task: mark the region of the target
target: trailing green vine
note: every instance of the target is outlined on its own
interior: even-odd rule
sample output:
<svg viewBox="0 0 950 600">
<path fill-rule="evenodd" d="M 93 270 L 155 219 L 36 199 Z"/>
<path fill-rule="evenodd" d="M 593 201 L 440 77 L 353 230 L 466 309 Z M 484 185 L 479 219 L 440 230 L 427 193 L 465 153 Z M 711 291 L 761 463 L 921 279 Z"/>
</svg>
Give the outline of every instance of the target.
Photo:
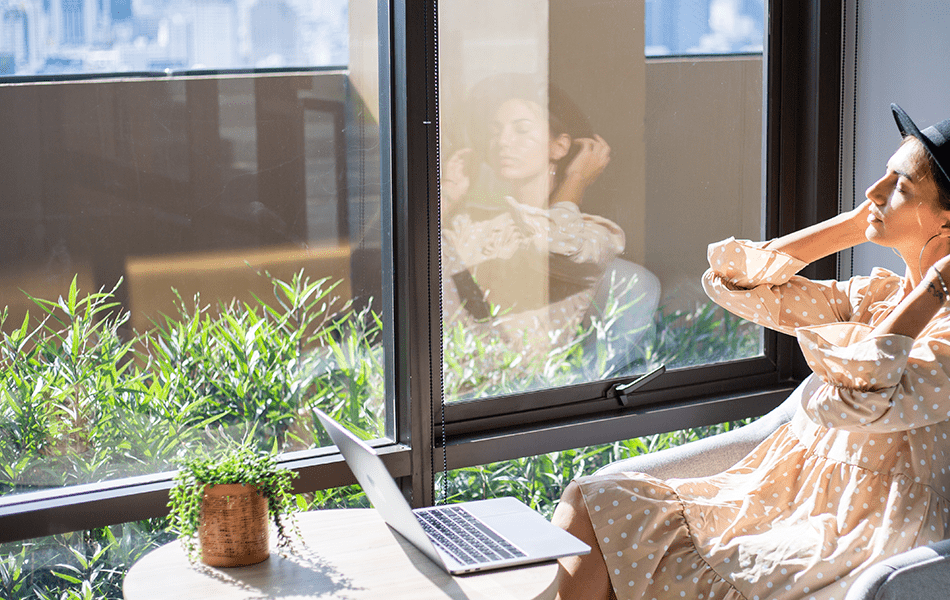
<svg viewBox="0 0 950 600">
<path fill-rule="evenodd" d="M 298 474 L 278 465 L 276 455 L 270 452 L 259 451 L 246 442 L 232 442 L 225 443 L 213 453 L 200 448 L 194 456 L 182 461 L 169 494 L 169 530 L 178 535 L 189 557 L 193 560 L 198 559 L 197 536 L 201 520 L 202 503 L 206 487 L 225 484 L 254 485 L 259 494 L 268 500 L 268 513 L 277 530 L 279 547 L 288 548 L 293 540 L 289 530 L 294 530 L 293 515 L 299 508 L 292 493 L 292 480 Z"/>
</svg>

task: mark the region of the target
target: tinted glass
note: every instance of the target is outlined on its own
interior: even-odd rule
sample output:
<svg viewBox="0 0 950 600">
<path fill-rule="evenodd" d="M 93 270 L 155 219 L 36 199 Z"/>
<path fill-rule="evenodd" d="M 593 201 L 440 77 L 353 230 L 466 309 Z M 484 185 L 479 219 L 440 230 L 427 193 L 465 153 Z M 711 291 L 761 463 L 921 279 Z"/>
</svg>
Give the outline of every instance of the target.
<svg viewBox="0 0 950 600">
<path fill-rule="evenodd" d="M 171 72 L 200 69 L 229 69 L 345 66 L 349 64 L 350 39 L 349 0 L 188 0 L 181 2 L 153 0 L 23 0 L 0 6 L 0 75 L 39 76 L 88 73 L 141 72 Z"/>
<path fill-rule="evenodd" d="M 731 235 L 759 239 L 763 230 L 763 1 L 695 0 L 524 2 L 444 0 L 440 5 L 440 104 L 445 394 L 448 401 L 484 397 L 639 373 L 660 362 L 671 369 L 756 356 L 763 351 L 760 331 L 723 313 L 705 297 L 700 284 L 707 244 Z"/>
<path fill-rule="evenodd" d="M 0 307 L 4 307 L 0 348 L 0 494 L 169 470 L 176 456 L 223 439 L 249 437 L 265 448 L 291 452 L 323 444 L 324 435 L 311 410 L 317 405 L 362 429 L 367 436 L 381 436 L 386 411 L 381 311 L 381 223 L 380 144 L 375 2 L 367 17 L 348 25 L 345 2 L 323 25 L 305 19 L 308 27 L 339 33 L 337 56 L 354 60 L 348 68 L 256 74 L 105 78 L 55 82 L 0 84 L 0 210 Z M 284 3 L 233 4 L 203 4 L 192 11 L 221 10 L 248 26 L 260 10 L 277 19 Z M 171 6 L 153 6 L 152 21 L 134 11 L 152 6 L 134 4 L 128 27 L 152 23 L 173 41 Z M 245 38 L 220 38 L 186 20 L 194 40 L 223 52 L 232 44 L 241 49 Z"/>
</svg>

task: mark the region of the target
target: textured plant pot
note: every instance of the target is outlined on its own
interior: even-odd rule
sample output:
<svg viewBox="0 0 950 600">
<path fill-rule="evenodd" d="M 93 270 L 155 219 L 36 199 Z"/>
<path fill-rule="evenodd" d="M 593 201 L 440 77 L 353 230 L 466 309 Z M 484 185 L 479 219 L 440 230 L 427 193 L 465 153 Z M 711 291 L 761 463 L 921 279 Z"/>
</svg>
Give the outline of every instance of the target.
<svg viewBox="0 0 950 600">
<path fill-rule="evenodd" d="M 202 563 L 216 567 L 234 567 L 259 563 L 269 557 L 268 522 L 268 502 L 266 498 L 258 494 L 255 486 L 236 484 L 223 484 L 205 487 L 202 504 L 199 537 Z"/>
</svg>

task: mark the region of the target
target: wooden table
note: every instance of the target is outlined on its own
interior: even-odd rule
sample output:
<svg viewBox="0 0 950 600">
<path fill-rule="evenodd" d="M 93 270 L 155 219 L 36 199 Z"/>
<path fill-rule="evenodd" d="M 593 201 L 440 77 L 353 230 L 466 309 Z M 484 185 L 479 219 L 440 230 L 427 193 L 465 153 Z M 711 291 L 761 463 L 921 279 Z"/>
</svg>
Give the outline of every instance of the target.
<svg viewBox="0 0 950 600">
<path fill-rule="evenodd" d="M 557 587 L 557 562 L 549 562 L 536 565 L 454 577 L 445 572 L 388 527 L 373 509 L 345 509 L 308 512 L 297 515 L 303 542 L 295 553 L 284 556 L 274 553 L 262 563 L 246 567 L 220 569 L 189 563 L 177 541 L 164 545 L 145 556 L 130 569 L 123 584 L 125 600 L 175 599 L 180 600 L 203 599 L 224 600 L 278 598 L 284 600 L 312 598 L 358 600 L 440 599 L 531 600 L 554 599 Z"/>
</svg>

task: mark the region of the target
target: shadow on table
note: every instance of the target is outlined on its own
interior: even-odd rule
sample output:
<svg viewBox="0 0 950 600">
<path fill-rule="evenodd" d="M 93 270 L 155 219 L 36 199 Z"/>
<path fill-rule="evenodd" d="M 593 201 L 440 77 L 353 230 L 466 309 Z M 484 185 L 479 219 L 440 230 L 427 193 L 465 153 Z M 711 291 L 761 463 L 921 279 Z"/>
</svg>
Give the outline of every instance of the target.
<svg viewBox="0 0 950 600">
<path fill-rule="evenodd" d="M 436 564 L 399 533 L 390 528 L 394 539 L 399 545 L 401 550 L 410 557 L 410 562 L 418 572 L 447 594 L 448 598 L 461 600 L 469 597 L 457 583 L 454 577 L 442 569 L 442 567 Z"/>
<path fill-rule="evenodd" d="M 249 596 L 248 600 L 257 600 L 306 597 L 311 598 L 346 598 L 341 593 L 348 590 L 355 591 L 360 589 L 322 557 L 308 547 L 302 545 L 295 547 L 292 553 L 272 553 L 268 559 L 269 563 L 266 578 L 259 573 L 240 569 L 219 569 L 196 563 L 195 568 L 210 577 L 224 583 L 257 595 Z"/>
</svg>

